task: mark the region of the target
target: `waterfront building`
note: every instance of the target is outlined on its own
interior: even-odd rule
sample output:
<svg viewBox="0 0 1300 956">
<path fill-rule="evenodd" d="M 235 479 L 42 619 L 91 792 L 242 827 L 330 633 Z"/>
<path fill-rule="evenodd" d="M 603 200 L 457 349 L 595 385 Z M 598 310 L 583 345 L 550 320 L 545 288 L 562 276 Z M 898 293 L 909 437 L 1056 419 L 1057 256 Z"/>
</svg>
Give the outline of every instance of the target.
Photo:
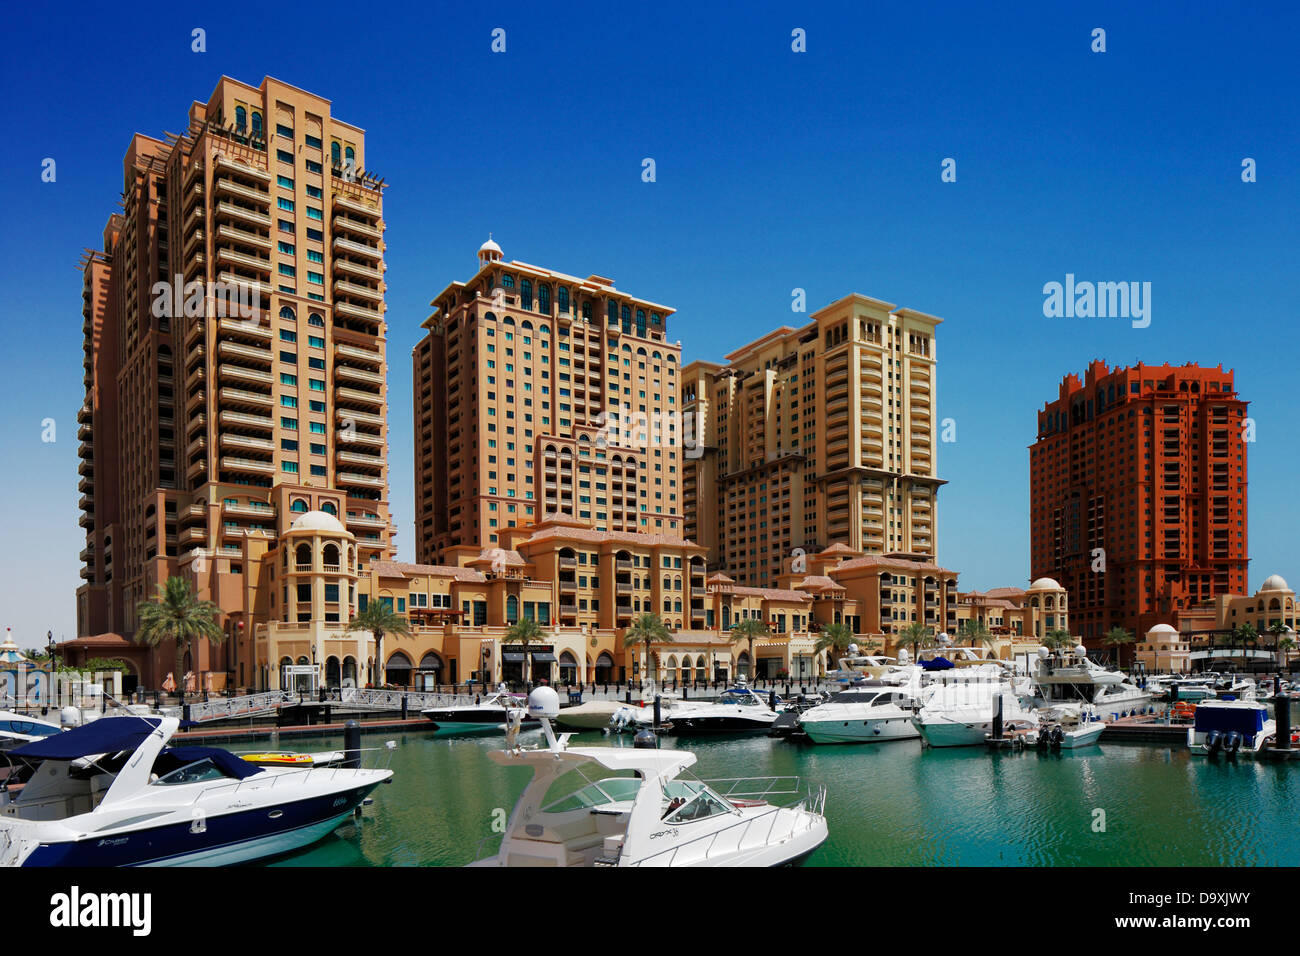
<svg viewBox="0 0 1300 956">
<path fill-rule="evenodd" d="M 180 136 L 133 136 L 124 159 L 123 211 L 109 216 L 101 248 L 83 257 L 84 404 L 78 415 L 81 526 L 86 530 L 72 656 L 131 644 L 139 604 L 155 597 L 158 584 L 177 574 L 218 605 L 227 639 L 219 648 L 202 641 L 185 667 L 214 676 L 214 688 L 258 682 L 253 624 L 269 618 L 300 624 L 307 602 L 268 578 L 281 565 L 305 529 L 292 523 L 308 512 L 328 512 L 345 531 L 333 536 L 336 570 L 314 567 L 311 601 L 320 604 L 322 625 L 347 618 L 358 567 L 393 553 L 388 497 L 382 181 L 368 172 L 363 130 L 332 115 L 330 101 L 268 77 L 257 88 L 223 76 L 206 102 L 193 102 Z M 154 688 L 175 665 L 171 648 L 117 655 L 140 669 L 133 677 Z"/>
<path fill-rule="evenodd" d="M 1276 636 L 1268 629 L 1278 622 L 1291 630 L 1285 636 L 1295 643 L 1300 629 L 1300 615 L 1295 592 L 1281 575 L 1272 574 L 1253 595 L 1234 593 L 1217 595 L 1212 601 L 1180 610 L 1177 616 L 1177 632 L 1190 651 L 1188 662 L 1193 669 L 1214 669 L 1219 666 L 1244 667 L 1260 670 L 1273 670 L 1291 660 L 1299 649 L 1278 650 Z M 1248 644 L 1237 639 L 1237 632 L 1244 624 L 1253 628 L 1255 636 Z"/>
<path fill-rule="evenodd" d="M 1038 413 L 1037 439 L 1030 448 L 1031 574 L 1058 580 L 1070 593 L 1074 628 L 1089 648 L 1100 648 L 1102 637 L 1116 625 L 1142 635 L 1156 623 L 1176 624 L 1178 612 L 1222 595 L 1244 591 L 1248 561 L 1247 506 L 1246 402 L 1238 396 L 1232 372 L 1195 366 L 1143 365 L 1114 369 L 1094 360 L 1082 379 L 1071 374 L 1062 381 L 1058 396 Z"/>
<path fill-rule="evenodd" d="M 999 640 L 999 644 L 1023 643 L 1014 639 L 1025 638 L 1024 643 L 1035 645 L 1054 630 L 1070 631 L 1069 602 L 1067 590 L 1053 579 L 1045 577 L 1034 580 L 1028 588 L 1002 587 L 983 592 L 976 591 L 955 593 L 955 628 L 952 635 L 955 639 L 968 622 L 983 624 Z"/>
<path fill-rule="evenodd" d="M 725 364 L 694 362 L 683 371 L 681 408 L 691 423 L 696 447 L 682 464 L 687 536 L 709 548 L 710 566 L 724 567 L 743 586 L 773 586 L 786 559 L 839 543 L 859 553 L 904 555 L 924 560 L 936 555 L 936 494 L 942 484 L 935 467 L 936 328 L 942 319 L 854 293 L 820 310 L 802 328 L 781 327 L 727 355 Z"/>
<path fill-rule="evenodd" d="M 503 258 L 500 247 L 491 239 L 479 249 L 477 271 L 469 280 L 453 282 L 433 299 L 425 337 L 413 350 L 417 557 L 422 562 L 446 561 L 451 548 L 497 546 L 505 529 L 535 525 L 552 516 L 572 517 L 598 532 L 643 533 L 682 538 L 681 437 L 677 424 L 681 344 L 667 340 L 667 321 L 674 309 L 618 291 L 613 280 L 596 274 L 583 278 Z"/>
<path fill-rule="evenodd" d="M 1189 660 L 1191 649 L 1190 639 L 1169 624 L 1156 624 L 1134 643 L 1133 661 L 1148 673 L 1186 673 L 1189 669 Z"/>
</svg>

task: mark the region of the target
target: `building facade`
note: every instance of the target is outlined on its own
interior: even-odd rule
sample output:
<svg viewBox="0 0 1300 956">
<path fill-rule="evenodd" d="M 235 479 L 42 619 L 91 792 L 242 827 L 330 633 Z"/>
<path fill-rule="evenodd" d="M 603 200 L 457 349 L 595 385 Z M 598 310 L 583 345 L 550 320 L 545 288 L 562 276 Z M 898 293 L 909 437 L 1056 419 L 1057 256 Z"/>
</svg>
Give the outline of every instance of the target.
<svg viewBox="0 0 1300 956">
<path fill-rule="evenodd" d="M 617 291 L 612 280 L 595 274 L 584 279 L 517 261 L 504 261 L 499 245 L 490 240 L 478 250 L 478 270 L 469 281 L 452 283 L 433 300 L 427 335 L 413 351 L 416 464 L 417 558 L 426 563 L 445 561 L 452 548 L 498 545 L 505 528 L 535 525 L 552 516 L 570 517 L 597 531 L 657 534 L 680 539 L 684 530 L 678 409 L 680 344 L 666 340 L 667 320 L 673 309 Z"/>
<path fill-rule="evenodd" d="M 1246 402 L 1238 396 L 1230 370 L 1146 365 L 1114 369 L 1094 360 L 1082 380 L 1073 374 L 1063 379 L 1058 396 L 1038 413 L 1037 439 L 1030 448 L 1032 575 L 1058 579 L 1072 596 L 1072 619 L 1086 646 L 1097 648 L 1103 635 L 1116 625 L 1143 635 L 1156 623 L 1174 624 L 1179 610 L 1244 590 L 1248 563 Z"/>
<path fill-rule="evenodd" d="M 1177 634 L 1187 652 L 1186 661 L 1189 668 L 1197 670 L 1230 667 L 1236 669 L 1273 670 L 1288 666 L 1296 651 L 1295 643 L 1300 632 L 1300 612 L 1295 593 L 1280 574 L 1268 576 L 1254 595 L 1231 593 L 1218 595 L 1210 602 L 1182 609 L 1177 614 Z M 1280 636 L 1269 630 L 1278 624 L 1286 629 Z M 1243 641 L 1240 633 L 1248 628 L 1254 634 Z"/>
<path fill-rule="evenodd" d="M 191 105 L 183 134 L 160 140 L 136 134 L 125 155 L 122 212 L 109 217 L 101 248 L 83 258 L 85 402 L 79 414 L 81 518 L 87 536 L 77 600 L 78 636 L 133 635 L 138 607 L 172 574 L 187 578 L 201 597 L 217 602 L 228 639 L 217 650 L 204 643 L 189 666 L 235 685 L 254 683 L 253 619 L 273 615 L 276 590 L 265 580 L 297 516 L 316 510 L 334 515 L 347 531 L 353 567 L 330 586 L 351 589 L 356 567 L 392 555 L 394 530 L 388 512 L 383 183 L 367 172 L 363 130 L 332 116 L 329 101 L 268 77 L 257 88 L 223 77 L 207 101 Z M 144 684 L 158 687 L 175 654 L 160 648 L 145 661 Z M 346 598 L 334 599 L 334 614 L 346 614 Z M 296 590 L 288 603 L 297 618 Z"/>
<path fill-rule="evenodd" d="M 696 447 L 683 463 L 687 536 L 709 547 L 709 563 L 726 568 L 742 586 L 772 586 L 781 574 L 784 559 L 839 543 L 857 552 L 932 557 L 936 554 L 936 495 L 942 482 L 936 472 L 937 421 L 934 410 L 937 366 L 936 329 L 941 319 L 855 293 L 815 313 L 803 328 L 782 327 L 730 354 L 725 365 L 696 361 L 683 370 L 681 407 L 691 425 Z"/>
</svg>

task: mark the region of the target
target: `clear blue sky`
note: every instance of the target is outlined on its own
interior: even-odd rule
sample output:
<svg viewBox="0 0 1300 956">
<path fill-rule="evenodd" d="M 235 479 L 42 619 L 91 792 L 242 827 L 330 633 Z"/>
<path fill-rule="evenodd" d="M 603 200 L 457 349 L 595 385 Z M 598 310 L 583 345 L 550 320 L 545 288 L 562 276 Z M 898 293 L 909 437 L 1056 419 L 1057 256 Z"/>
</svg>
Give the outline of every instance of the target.
<svg viewBox="0 0 1300 956">
<path fill-rule="evenodd" d="M 1298 584 L 1295 392 L 1300 231 L 1299 17 L 1294 6 L 1079 4 L 568 4 L 555 13 L 534 2 L 456 5 L 216 5 L 192 14 L 176 4 L 62 11 L 57 4 L 7 9 L 0 190 L 4 349 L 0 351 L 0 624 L 12 624 L 23 647 L 75 633 L 74 596 L 84 535 L 77 523 L 75 412 L 82 400 L 79 251 L 96 245 L 122 185 L 121 160 L 131 134 L 181 130 L 191 100 L 206 100 L 222 73 L 256 85 L 266 73 L 332 99 L 335 115 L 366 130 L 368 162 L 387 182 L 391 499 L 403 558 L 413 558 L 410 353 L 433 293 L 473 272 L 475 250 L 491 230 L 509 258 L 615 278 L 620 289 L 677 307 L 668 334 L 683 341 L 685 359 L 715 358 L 781 324 L 806 320 L 790 313 L 791 289 L 806 288 L 810 310 L 855 291 L 939 315 L 939 416 L 958 420 L 958 442 L 940 445 L 939 560 L 962 573 L 962 588 L 1025 584 L 1028 573 L 1028 452 L 1039 407 L 1094 356 L 1118 364 L 1194 361 L 1233 368 L 1259 430 L 1250 460 L 1251 586 L 1275 570 Z M 1069 272 L 1081 279 L 1152 282 L 1152 326 L 1135 330 L 1123 319 L 1044 319 L 1042 285 Z M 191 53 L 191 28 L 207 30 L 207 53 Z M 940 183 L 943 158 L 957 159 L 957 183 Z M 1258 183 L 1241 182 L 1242 158 L 1258 161 Z M 41 443 L 41 419 L 57 420 L 57 442 Z M 642 158 L 657 160 L 657 183 L 641 182 Z M 506 29 L 507 53 L 490 52 L 490 32 Z M 44 157 L 57 160 L 57 182 L 39 181 Z M 1093 28 L 1106 29 L 1107 52 L 1090 52 Z M 792 29 L 807 31 L 807 53 L 791 52 Z"/>
</svg>

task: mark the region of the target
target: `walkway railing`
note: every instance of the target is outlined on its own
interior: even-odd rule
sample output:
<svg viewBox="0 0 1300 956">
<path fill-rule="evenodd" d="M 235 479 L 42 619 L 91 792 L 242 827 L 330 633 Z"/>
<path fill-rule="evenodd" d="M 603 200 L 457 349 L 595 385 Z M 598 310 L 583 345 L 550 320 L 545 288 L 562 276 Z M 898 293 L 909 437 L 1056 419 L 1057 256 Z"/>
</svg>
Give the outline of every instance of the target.
<svg viewBox="0 0 1300 956">
<path fill-rule="evenodd" d="M 350 706 L 389 710 L 401 710 L 404 705 L 408 712 L 418 712 L 427 708 L 472 704 L 476 702 L 476 694 L 433 693 L 397 690 L 358 689 L 350 688 L 341 691 L 337 699 L 341 703 Z"/>
<path fill-rule="evenodd" d="M 207 721 L 257 716 L 275 712 L 281 704 L 296 701 L 296 696 L 287 691 L 269 691 L 240 697 L 212 699 L 204 702 L 196 702 L 189 705 L 191 721 L 202 723 Z"/>
</svg>

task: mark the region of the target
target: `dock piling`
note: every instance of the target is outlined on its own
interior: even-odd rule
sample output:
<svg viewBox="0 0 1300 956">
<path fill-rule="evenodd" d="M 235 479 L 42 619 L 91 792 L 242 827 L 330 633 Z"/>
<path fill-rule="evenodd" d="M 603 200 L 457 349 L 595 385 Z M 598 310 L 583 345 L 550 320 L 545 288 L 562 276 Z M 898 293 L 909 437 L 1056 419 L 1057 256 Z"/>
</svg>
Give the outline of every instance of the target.
<svg viewBox="0 0 1300 956">
<path fill-rule="evenodd" d="M 344 760 L 342 766 L 351 769 L 360 769 L 361 732 L 360 724 L 355 720 L 348 720 L 344 726 Z"/>
</svg>

